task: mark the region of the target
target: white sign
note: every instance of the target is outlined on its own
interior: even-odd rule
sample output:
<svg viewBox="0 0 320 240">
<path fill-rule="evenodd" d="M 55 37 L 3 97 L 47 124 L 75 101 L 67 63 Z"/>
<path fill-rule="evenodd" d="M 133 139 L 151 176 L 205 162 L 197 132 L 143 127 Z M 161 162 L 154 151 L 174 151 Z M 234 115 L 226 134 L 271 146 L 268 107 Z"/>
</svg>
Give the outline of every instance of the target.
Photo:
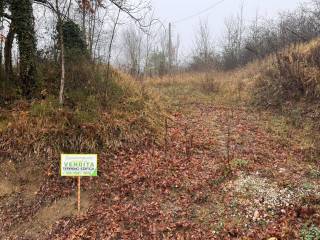
<svg viewBox="0 0 320 240">
<path fill-rule="evenodd" d="M 61 154 L 60 172 L 61 176 L 89 176 L 93 177 L 97 176 L 98 165 L 97 164 L 97 155 L 95 154 Z"/>
</svg>

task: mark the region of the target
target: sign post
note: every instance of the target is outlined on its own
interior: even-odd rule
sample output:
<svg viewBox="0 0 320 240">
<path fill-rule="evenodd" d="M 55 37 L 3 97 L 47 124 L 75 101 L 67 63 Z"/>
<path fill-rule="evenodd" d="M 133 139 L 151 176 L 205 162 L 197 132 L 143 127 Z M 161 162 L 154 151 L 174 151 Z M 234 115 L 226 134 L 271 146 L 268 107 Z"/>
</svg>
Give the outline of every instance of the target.
<svg viewBox="0 0 320 240">
<path fill-rule="evenodd" d="M 77 177 L 77 204 L 78 214 L 80 214 L 81 200 L 81 177 L 94 177 L 98 176 L 97 174 L 98 166 L 97 159 L 97 155 L 95 154 L 61 154 L 60 172 L 61 176 L 72 177 Z"/>
<path fill-rule="evenodd" d="M 77 187 L 78 185 L 78 190 L 77 194 L 78 192 L 77 199 L 78 213 L 80 213 L 81 199 L 81 184 L 80 180 L 81 178 L 82 177 L 78 176 L 78 182 Z"/>
</svg>

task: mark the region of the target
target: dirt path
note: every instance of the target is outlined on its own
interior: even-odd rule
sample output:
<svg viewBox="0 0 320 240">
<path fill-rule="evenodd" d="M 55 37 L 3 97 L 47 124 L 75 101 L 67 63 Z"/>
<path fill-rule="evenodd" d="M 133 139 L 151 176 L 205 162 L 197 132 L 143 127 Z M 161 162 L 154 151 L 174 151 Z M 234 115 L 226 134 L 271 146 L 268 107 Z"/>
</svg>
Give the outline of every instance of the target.
<svg viewBox="0 0 320 240">
<path fill-rule="evenodd" d="M 176 113 L 168 123 L 167 155 L 164 148 L 147 145 L 138 150 L 126 150 L 101 160 L 107 170 L 100 174 L 98 185 L 100 189 L 92 199 L 92 204 L 86 215 L 77 219 L 66 218 L 58 222 L 47 239 L 253 239 L 264 239 L 274 237 L 281 239 L 298 239 L 302 225 L 308 223 L 320 224 L 318 205 L 320 201 L 319 190 L 319 179 L 308 176 L 309 170 L 299 146 L 271 135 L 264 130 L 261 115 L 242 109 L 233 109 L 198 104 L 194 104 L 188 114 Z"/>
</svg>

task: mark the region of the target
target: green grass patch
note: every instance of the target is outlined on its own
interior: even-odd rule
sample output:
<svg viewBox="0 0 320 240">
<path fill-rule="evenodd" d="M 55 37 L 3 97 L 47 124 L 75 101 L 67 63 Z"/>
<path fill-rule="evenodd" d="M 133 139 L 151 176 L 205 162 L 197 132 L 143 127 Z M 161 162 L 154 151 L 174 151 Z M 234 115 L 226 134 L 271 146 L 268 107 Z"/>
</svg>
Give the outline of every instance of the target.
<svg viewBox="0 0 320 240">
<path fill-rule="evenodd" d="M 303 228 L 301 231 L 301 240 L 320 240 L 320 228 L 314 225 L 313 225 L 309 227 L 305 226 Z"/>
<path fill-rule="evenodd" d="M 235 159 L 231 161 L 231 167 L 235 169 L 244 169 L 249 165 L 249 161 L 248 160 L 240 159 Z"/>
<path fill-rule="evenodd" d="M 58 101 L 52 97 L 50 97 L 46 100 L 34 102 L 33 102 L 31 106 L 30 111 L 31 116 L 36 117 L 41 117 L 41 118 L 45 117 L 49 117 L 56 113 L 57 110 L 59 106 Z"/>
</svg>

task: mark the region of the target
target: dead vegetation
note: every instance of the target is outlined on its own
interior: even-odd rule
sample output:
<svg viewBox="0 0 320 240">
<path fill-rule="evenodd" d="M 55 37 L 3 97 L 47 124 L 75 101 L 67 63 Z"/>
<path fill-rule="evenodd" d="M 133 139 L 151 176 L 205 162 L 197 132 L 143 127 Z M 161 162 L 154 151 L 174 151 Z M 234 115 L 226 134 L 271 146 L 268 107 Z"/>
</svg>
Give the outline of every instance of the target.
<svg viewBox="0 0 320 240">
<path fill-rule="evenodd" d="M 313 103 L 319 100 L 320 95 L 319 80 L 319 60 L 320 56 L 319 52 L 320 48 L 320 44 L 319 39 L 316 39 L 307 44 L 300 44 L 289 47 L 270 57 L 269 61 L 270 65 L 260 71 L 260 76 L 257 77 L 255 86 L 254 87 L 254 100 L 258 105 L 273 106 L 279 106 L 284 104 L 289 101 L 289 102 L 303 100 Z"/>
<path fill-rule="evenodd" d="M 0 238 L 8 237 L 21 237 L 37 239 L 50 229 L 50 226 L 63 217 L 71 216 L 75 213 L 73 203 L 68 203 L 68 209 L 60 209 L 65 203 L 74 201 L 75 185 L 75 180 L 71 178 L 59 178 L 59 161 L 61 153 L 101 153 L 100 173 L 105 172 L 107 163 L 105 156 L 121 149 L 129 149 L 159 143 L 160 139 L 163 110 L 156 98 L 146 91 L 142 92 L 141 88 L 130 77 L 123 74 L 117 74 L 109 80 L 106 88 L 91 87 L 90 91 L 80 90 L 81 86 L 67 90 L 66 106 L 60 107 L 56 99 L 48 93 L 43 100 L 25 101 L 14 101 L 1 109 L 0 150 L 1 179 L 0 184 Z M 96 186 L 93 179 L 83 186 L 83 191 L 90 195 L 95 191 Z M 55 214 L 55 218 L 49 213 L 58 208 L 60 212 Z M 99 73 L 104 78 L 104 72 L 100 68 Z M 108 91 L 108 97 L 104 96 L 105 91 Z"/>
<path fill-rule="evenodd" d="M 316 64 L 317 50 L 317 40 L 309 44 L 297 46 L 281 52 L 277 56 L 254 62 L 243 68 L 227 72 L 185 73 L 145 80 L 143 88 L 124 74 L 114 73 L 112 81 L 103 84 L 105 73 L 101 70 L 94 76 L 101 81 L 87 81 L 88 89 L 83 90 L 71 81 L 72 87 L 66 93 L 66 106 L 60 107 L 49 92 L 44 94 L 44 99 L 31 102 L 16 101 L 1 109 L 0 130 L 1 173 L 5 176 L 0 182 L 0 236 L 52 239 L 96 239 L 100 238 L 157 239 L 297 239 L 317 239 L 320 231 L 319 203 L 318 128 L 317 93 L 318 69 Z M 74 179 L 58 178 L 59 153 L 76 152 L 100 152 L 99 178 L 86 181 L 83 188 L 89 199 L 82 216 L 75 219 L 71 210 L 75 187 Z M 169 116 L 165 116 L 162 104 L 166 104 Z M 49 218 L 58 209 L 66 211 Z"/>
<path fill-rule="evenodd" d="M 207 73 L 186 73 L 150 80 L 150 85 L 153 89 L 161 91 L 165 95 L 174 100 L 169 104 L 176 105 L 177 99 L 190 103 L 199 102 L 208 102 L 212 103 L 238 107 L 243 106 L 263 110 L 267 109 L 273 111 L 273 114 L 267 123 L 271 123 L 282 116 L 284 118 L 283 123 L 280 127 L 283 129 L 290 129 L 290 126 L 301 130 L 299 134 L 306 143 L 306 153 L 310 155 L 310 159 L 318 159 L 320 146 L 319 133 L 320 128 L 319 123 L 320 112 L 319 99 L 320 94 L 319 87 L 320 72 L 319 69 L 319 50 L 320 48 L 319 39 L 315 39 L 308 43 L 293 45 L 277 53 L 251 63 L 244 67 L 225 72 L 214 71 Z M 292 132 L 287 132 L 286 135 L 292 135 Z M 183 110 L 183 105 L 179 107 Z"/>
<path fill-rule="evenodd" d="M 88 213 L 80 219 L 62 219 L 53 229 L 50 238 L 60 239 L 77 238 L 83 239 L 100 237 L 104 238 L 157 239 L 268 239 L 272 237 L 279 239 L 299 239 L 301 234 L 317 231 L 319 222 L 318 189 L 319 180 L 306 174 L 310 169 L 306 167 L 303 154 L 294 142 L 288 141 L 285 146 L 277 140 L 276 135 L 268 133 L 260 124 L 264 119 L 246 109 L 235 109 L 231 119 L 229 107 L 215 107 L 209 104 L 194 103 L 188 106 L 189 110 L 186 114 L 177 111 L 173 114 L 167 137 L 167 150 L 155 147 L 119 153 L 111 157 L 109 173 L 100 177 L 101 189 Z M 229 145 L 232 173 L 226 164 L 227 156 L 227 127 L 225 123 L 230 117 L 230 134 Z M 188 134 L 193 136 L 192 155 L 185 152 L 189 139 L 184 131 L 187 124 Z M 315 169 L 315 164 L 310 164 L 311 169 Z"/>
</svg>

